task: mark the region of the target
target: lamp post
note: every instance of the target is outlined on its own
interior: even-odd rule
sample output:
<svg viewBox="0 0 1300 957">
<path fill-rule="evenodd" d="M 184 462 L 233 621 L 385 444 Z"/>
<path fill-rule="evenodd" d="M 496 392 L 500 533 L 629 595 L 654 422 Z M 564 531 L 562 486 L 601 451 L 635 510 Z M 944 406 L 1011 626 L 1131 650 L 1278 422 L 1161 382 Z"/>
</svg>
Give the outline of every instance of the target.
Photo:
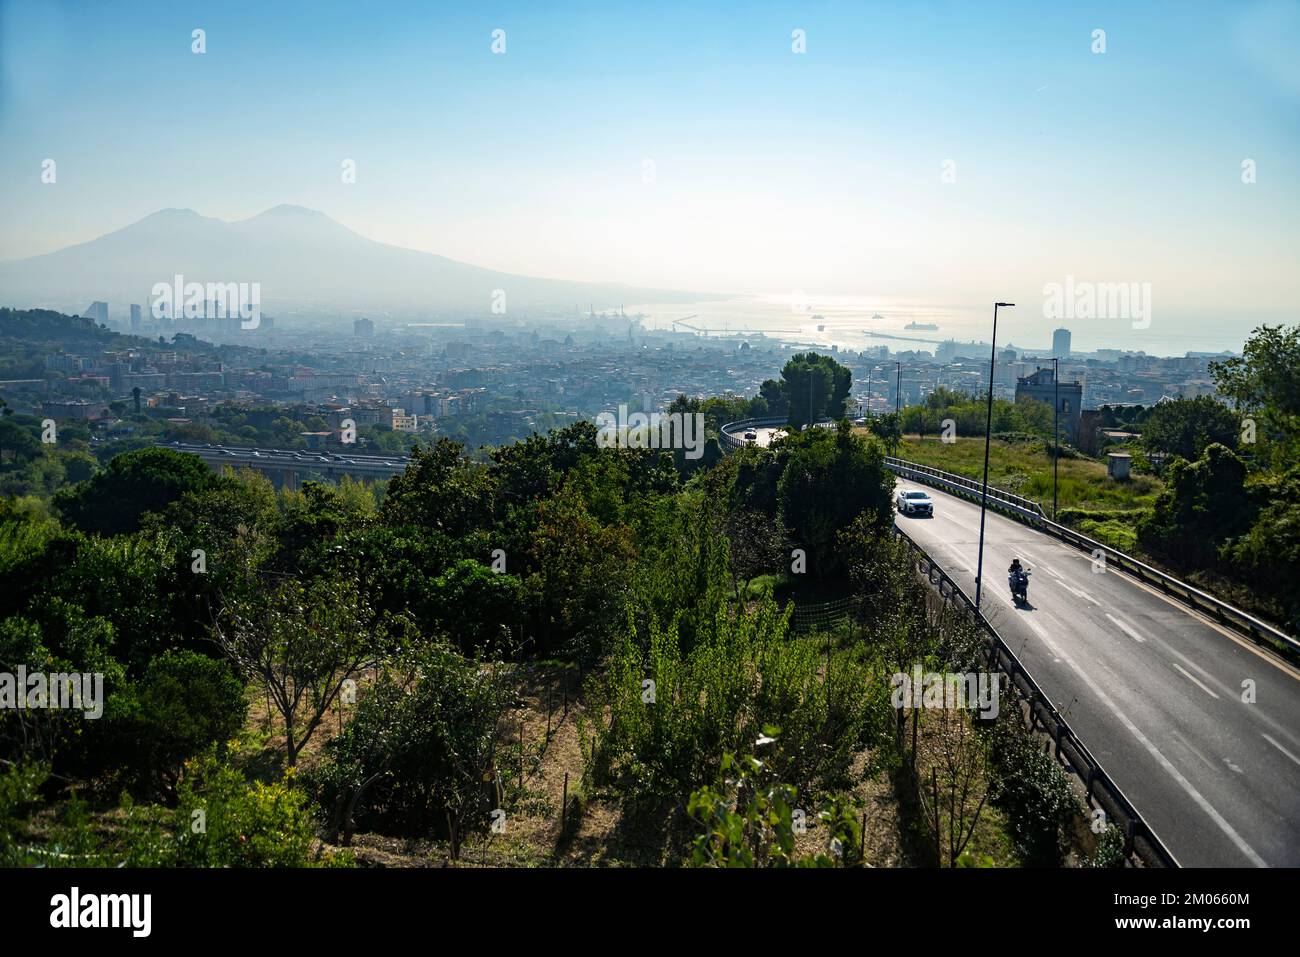
<svg viewBox="0 0 1300 957">
<path fill-rule="evenodd" d="M 993 386 L 996 356 L 996 338 L 997 312 L 1000 307 L 1014 307 L 1013 303 L 996 302 L 994 307 L 991 356 L 990 363 L 990 379 L 988 389 L 986 424 L 986 441 L 981 499 L 980 532 L 978 549 L 975 606 L 978 615 L 981 607 L 983 551 L 987 497 L 989 456 L 991 433 L 991 419 L 993 396 Z"/>
<path fill-rule="evenodd" d="M 1053 522 L 1057 519 L 1058 488 L 1059 436 L 1059 357 L 1053 357 L 1054 369 L 1054 422 L 1053 445 Z"/>
</svg>

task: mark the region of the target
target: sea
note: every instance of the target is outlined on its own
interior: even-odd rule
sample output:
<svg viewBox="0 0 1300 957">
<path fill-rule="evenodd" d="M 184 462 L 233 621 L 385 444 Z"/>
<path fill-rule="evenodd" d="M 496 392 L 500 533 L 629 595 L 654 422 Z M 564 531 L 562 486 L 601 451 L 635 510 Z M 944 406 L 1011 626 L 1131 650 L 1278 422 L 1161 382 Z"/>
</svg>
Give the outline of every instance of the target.
<svg viewBox="0 0 1300 957">
<path fill-rule="evenodd" d="M 903 298 L 806 295 L 788 294 L 729 298 L 687 303 L 649 303 L 624 306 L 627 316 L 641 315 L 641 325 L 648 329 L 675 329 L 711 336 L 763 333 L 767 337 L 798 345 L 828 350 L 832 346 L 854 350 L 883 345 L 895 352 L 913 349 L 931 352 L 945 339 L 988 346 L 992 332 L 992 303 L 980 305 L 925 302 Z M 1055 327 L 1071 329 L 1073 353 L 1110 349 L 1140 352 L 1155 356 L 1184 356 L 1190 352 L 1205 353 L 1239 352 L 1253 324 L 1248 318 L 1234 323 L 1196 321 L 1202 317 L 1175 318 L 1154 314 L 1148 328 L 1136 329 L 1130 320 L 1055 320 L 1045 317 L 1041 298 L 1024 307 L 999 310 L 997 346 L 1049 352 Z"/>
</svg>

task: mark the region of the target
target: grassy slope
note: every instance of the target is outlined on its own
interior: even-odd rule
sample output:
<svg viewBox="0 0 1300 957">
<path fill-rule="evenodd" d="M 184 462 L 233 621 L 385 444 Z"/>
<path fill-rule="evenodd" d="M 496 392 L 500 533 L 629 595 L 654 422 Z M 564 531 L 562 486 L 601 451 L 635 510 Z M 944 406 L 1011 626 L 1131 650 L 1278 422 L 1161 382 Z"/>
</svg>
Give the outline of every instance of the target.
<svg viewBox="0 0 1300 957">
<path fill-rule="evenodd" d="M 1159 479 L 1135 474 L 1128 482 L 1116 482 L 1108 477 L 1106 464 L 1090 459 L 1062 458 L 1059 463 L 1058 509 L 1077 509 L 1092 513 L 1117 513 L 1112 517 L 1098 514 L 1084 515 L 1065 513 L 1061 518 L 1084 533 L 1121 549 L 1134 548 L 1134 528 L 1138 513 L 1150 509 L 1163 486 Z M 1039 501 L 1050 516 L 1053 490 L 1052 460 L 1041 442 L 1009 442 L 994 440 L 990 449 L 989 484 Z M 904 438 L 899 448 L 900 457 L 978 480 L 982 477 L 984 446 L 982 438 L 959 438 L 949 445 L 932 436 L 920 441 L 914 436 Z"/>
</svg>

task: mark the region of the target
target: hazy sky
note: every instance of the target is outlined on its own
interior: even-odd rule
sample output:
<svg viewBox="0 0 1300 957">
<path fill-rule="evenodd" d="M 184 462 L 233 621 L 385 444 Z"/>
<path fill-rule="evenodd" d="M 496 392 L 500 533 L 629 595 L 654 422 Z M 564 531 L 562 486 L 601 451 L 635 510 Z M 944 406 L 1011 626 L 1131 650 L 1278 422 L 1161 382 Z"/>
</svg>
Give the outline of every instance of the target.
<svg viewBox="0 0 1300 957">
<path fill-rule="evenodd" d="M 1243 324 L 1290 315 L 1300 290 L 1300 6 L 1293 2 L 1058 4 L 909 3 L 873 4 L 628 4 L 356 3 L 0 2 L 0 258 L 18 258 L 93 238 L 168 206 L 236 220 L 286 201 L 319 209 L 369 237 L 488 266 L 544 276 L 739 293 L 816 292 L 904 296 L 944 303 L 1021 297 L 1038 309 L 1044 283 L 1065 279 L 1152 283 L 1155 321 Z M 41 184 L 41 162 L 57 161 L 57 184 Z M 206 30 L 207 53 L 191 53 L 193 29 Z M 506 54 L 492 54 L 492 30 L 506 31 Z M 806 30 L 806 54 L 792 53 L 792 30 Z M 357 183 L 341 183 L 343 160 L 356 161 Z M 1244 159 L 1256 162 L 1257 183 L 1242 184 Z M 1105 29 L 1106 53 L 1091 52 L 1096 28 Z M 941 179 L 949 159 L 957 182 Z"/>
</svg>

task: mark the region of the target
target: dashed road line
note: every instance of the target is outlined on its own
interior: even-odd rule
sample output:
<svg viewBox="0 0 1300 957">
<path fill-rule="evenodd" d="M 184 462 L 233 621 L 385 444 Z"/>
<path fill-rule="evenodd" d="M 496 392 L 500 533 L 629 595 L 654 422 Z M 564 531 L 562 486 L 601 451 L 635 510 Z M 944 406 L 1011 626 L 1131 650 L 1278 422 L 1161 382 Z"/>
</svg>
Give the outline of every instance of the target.
<svg viewBox="0 0 1300 957">
<path fill-rule="evenodd" d="M 1206 685 L 1177 663 L 1173 663 L 1173 667 L 1191 681 L 1212 697 L 1217 700 L 1220 696 Z"/>
<path fill-rule="evenodd" d="M 1107 618 L 1130 637 L 1138 643 L 1145 643 L 1146 639 L 1130 626 L 1126 623 L 1120 620 L 1108 613 L 1105 614 Z"/>
<path fill-rule="evenodd" d="M 1176 768 L 1173 764 L 1118 707 L 1099 685 L 1067 654 L 1058 648 L 1044 635 L 1044 639 L 1055 654 L 1062 658 L 1098 698 L 1193 800 L 1214 822 L 1243 854 L 1257 867 L 1269 866 L 1208 801 Z"/>
<path fill-rule="evenodd" d="M 1266 733 L 1262 733 L 1262 737 L 1296 764 L 1300 766 L 1300 758 L 1291 752 L 1272 737 Z"/>
</svg>

